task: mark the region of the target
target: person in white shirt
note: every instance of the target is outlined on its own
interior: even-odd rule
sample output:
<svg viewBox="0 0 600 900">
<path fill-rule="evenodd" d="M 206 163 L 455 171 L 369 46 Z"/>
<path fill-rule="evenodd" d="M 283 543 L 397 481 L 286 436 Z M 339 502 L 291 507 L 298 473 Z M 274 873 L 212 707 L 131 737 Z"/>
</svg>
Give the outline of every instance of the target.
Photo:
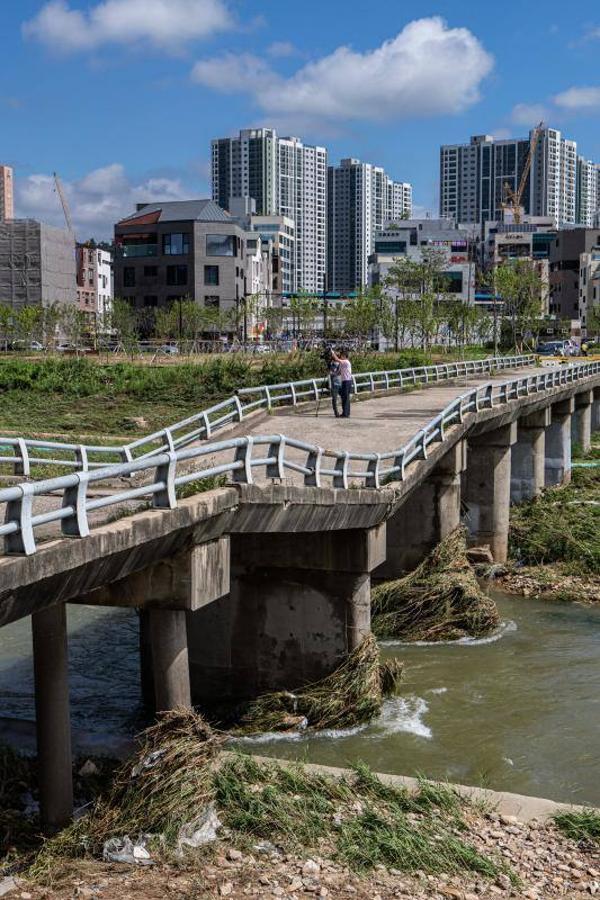
<svg viewBox="0 0 600 900">
<path fill-rule="evenodd" d="M 342 418 L 350 418 L 350 399 L 352 387 L 352 368 L 350 360 L 345 350 L 340 350 L 339 355 L 332 350 L 332 358 L 339 364 L 341 380 L 341 391 L 340 391 L 342 406 Z"/>
</svg>

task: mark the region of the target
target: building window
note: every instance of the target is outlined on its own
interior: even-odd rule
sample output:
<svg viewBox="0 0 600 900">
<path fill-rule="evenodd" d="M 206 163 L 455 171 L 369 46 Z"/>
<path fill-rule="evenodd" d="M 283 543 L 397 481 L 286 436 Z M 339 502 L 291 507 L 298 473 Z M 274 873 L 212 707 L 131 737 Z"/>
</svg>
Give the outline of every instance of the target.
<svg viewBox="0 0 600 900">
<path fill-rule="evenodd" d="M 163 235 L 163 255 L 185 255 L 189 253 L 189 234 L 183 233 L 172 233 Z"/>
<path fill-rule="evenodd" d="M 157 307 L 158 303 L 158 297 L 153 295 L 144 296 L 144 307 L 148 307 L 152 308 Z"/>
<path fill-rule="evenodd" d="M 135 269 L 134 267 L 124 267 L 123 272 L 123 285 L 128 288 L 135 287 L 136 284 Z"/>
<path fill-rule="evenodd" d="M 234 235 L 218 234 L 206 234 L 206 256 L 225 256 L 232 257 L 236 255 L 236 239 Z"/>
<path fill-rule="evenodd" d="M 157 277 L 158 273 L 158 266 L 144 266 L 144 277 Z"/>
<path fill-rule="evenodd" d="M 219 266 L 213 265 L 204 265 L 204 285 L 219 286 Z"/>
<path fill-rule="evenodd" d="M 213 308 L 219 308 L 220 304 L 220 298 L 215 295 L 205 295 L 204 300 L 206 307 Z"/>
<path fill-rule="evenodd" d="M 166 283 L 171 286 L 174 285 L 180 286 L 181 285 L 186 285 L 188 280 L 188 269 L 187 265 L 175 265 L 171 266 L 167 266 L 166 273 Z"/>
</svg>

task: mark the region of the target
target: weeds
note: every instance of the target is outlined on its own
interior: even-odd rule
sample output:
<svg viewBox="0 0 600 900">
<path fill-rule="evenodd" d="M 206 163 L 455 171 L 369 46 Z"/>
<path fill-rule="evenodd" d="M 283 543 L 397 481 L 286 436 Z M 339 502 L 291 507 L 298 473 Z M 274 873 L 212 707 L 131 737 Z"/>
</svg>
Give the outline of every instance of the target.
<svg viewBox="0 0 600 900">
<path fill-rule="evenodd" d="M 569 838 L 576 841 L 589 841 L 600 845 L 600 812 L 597 810 L 590 809 L 577 812 L 560 813 L 554 817 L 554 822 L 562 833 Z"/>
</svg>

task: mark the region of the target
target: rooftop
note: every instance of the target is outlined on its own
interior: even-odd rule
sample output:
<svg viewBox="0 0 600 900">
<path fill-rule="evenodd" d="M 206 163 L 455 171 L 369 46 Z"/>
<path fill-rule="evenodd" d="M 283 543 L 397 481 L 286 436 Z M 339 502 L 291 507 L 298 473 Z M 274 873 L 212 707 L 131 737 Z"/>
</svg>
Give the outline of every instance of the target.
<svg viewBox="0 0 600 900">
<path fill-rule="evenodd" d="M 231 216 L 211 199 L 199 199 L 195 200 L 172 201 L 144 204 L 139 204 L 135 213 L 120 221 L 119 225 L 136 224 L 141 219 L 148 223 L 194 220 L 208 222 L 216 222 L 231 221 Z"/>
</svg>

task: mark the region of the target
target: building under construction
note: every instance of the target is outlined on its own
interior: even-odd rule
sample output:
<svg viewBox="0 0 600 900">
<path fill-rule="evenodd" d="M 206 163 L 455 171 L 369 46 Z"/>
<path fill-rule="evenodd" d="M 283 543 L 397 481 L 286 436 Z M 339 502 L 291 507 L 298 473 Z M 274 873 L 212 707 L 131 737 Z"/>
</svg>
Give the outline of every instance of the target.
<svg viewBox="0 0 600 900">
<path fill-rule="evenodd" d="M 55 228 L 30 219 L 0 222 L 0 303 L 18 309 L 26 305 L 76 304 L 77 300 L 75 243 L 73 233 L 67 230 Z"/>
</svg>

